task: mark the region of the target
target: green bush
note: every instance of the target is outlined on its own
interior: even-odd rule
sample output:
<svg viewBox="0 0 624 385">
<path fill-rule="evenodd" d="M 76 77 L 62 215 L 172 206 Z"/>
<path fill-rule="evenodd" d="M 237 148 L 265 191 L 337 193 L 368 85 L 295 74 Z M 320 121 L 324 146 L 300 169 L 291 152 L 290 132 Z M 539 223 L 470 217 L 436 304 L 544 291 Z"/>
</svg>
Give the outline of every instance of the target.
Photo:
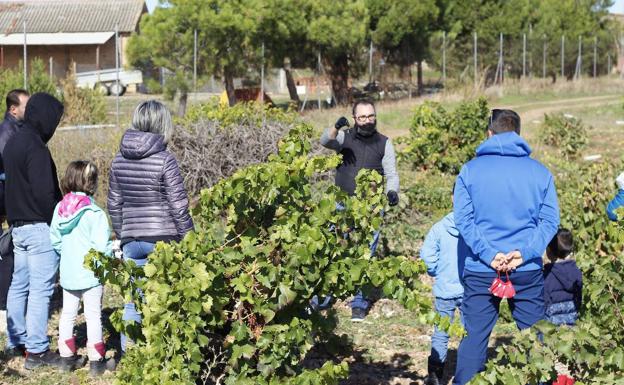
<svg viewBox="0 0 624 385">
<path fill-rule="evenodd" d="M 28 91 L 32 94 L 38 92 L 46 92 L 53 95 L 62 100 L 62 96 L 53 80 L 49 76 L 44 63 L 40 58 L 36 58 L 31 61 L 28 76 Z M 15 69 L 9 68 L 0 70 L 0 95 L 3 99 L 7 93 L 13 89 L 24 87 L 23 74 L 23 62 L 20 61 Z"/>
<path fill-rule="evenodd" d="M 557 114 L 544 114 L 544 122 L 541 126 L 539 134 L 539 139 L 543 144 L 554 147 L 559 154 L 565 157 L 569 158 L 578 156 L 583 148 L 585 147 L 588 141 L 588 127 L 579 119 L 559 113 Z"/>
<path fill-rule="evenodd" d="M 285 111 L 268 105 L 257 102 L 250 102 L 238 103 L 231 107 L 220 104 L 219 98 L 215 97 L 205 103 L 191 105 L 187 110 L 184 118 L 177 120 L 177 123 L 187 127 L 203 121 L 219 121 L 222 127 L 230 127 L 234 125 L 252 125 L 261 130 L 269 123 L 274 122 L 294 123 L 299 115 L 291 111 Z"/>
<path fill-rule="evenodd" d="M 106 103 L 104 97 L 100 91 L 87 88 L 81 88 L 77 86 L 75 76 L 72 72 L 68 72 L 67 77 L 61 81 L 62 87 L 62 93 L 65 107 L 62 124 L 70 125 L 79 124 L 103 124 L 106 118 Z"/>
<path fill-rule="evenodd" d="M 344 299 L 360 287 L 367 294 L 376 286 L 385 294 L 417 312 L 430 307 L 419 277 L 424 271 L 424 264 L 401 256 L 385 258 L 371 256 L 368 246 L 374 230 L 381 226 L 384 197 L 379 186 L 382 181 L 380 174 L 363 171 L 358 176 L 356 196 L 347 196 L 335 186 L 327 186 L 324 195 L 315 198 L 310 180 L 314 174 L 335 168 L 341 160 L 337 155 L 309 157 L 312 128 L 299 124 L 280 144 L 278 152 L 266 162 L 239 170 L 232 176 L 201 192 L 200 203 L 194 211 L 196 231 L 188 234 L 181 243 L 158 243 L 144 270 L 146 279 L 131 280 L 132 276 L 141 277 L 141 270 L 123 262 L 91 254 L 87 263 L 108 284 L 118 287 L 126 297 L 136 303 L 144 317 L 141 331 L 136 324 L 124 324 L 118 311 L 110 318 L 116 327 L 129 333 L 138 343 L 125 354 L 115 384 L 134 384 L 159 385 L 207 383 L 240 384 L 335 384 L 347 375 L 347 364 L 328 362 L 317 370 L 303 370 L 301 362 L 314 344 L 323 342 L 336 325 L 334 318 L 307 311 L 311 296 L 332 294 L 335 298 Z M 336 201 L 344 202 L 345 210 L 336 210 Z M 144 302 L 138 301 L 137 288 L 144 293 Z"/>
<path fill-rule="evenodd" d="M 148 94 L 162 94 L 163 92 L 163 87 L 158 79 L 150 78 L 148 78 L 145 83 L 147 90 Z"/>
<path fill-rule="evenodd" d="M 399 153 L 399 159 L 408 162 L 415 168 L 420 170 L 433 169 L 447 173 L 457 174 L 463 164 L 474 156 L 476 148 L 485 138 L 489 114 L 488 104 L 484 97 L 477 100 L 462 103 L 454 111 L 447 111 L 441 104 L 433 102 L 426 102 L 418 107 L 413 118 L 409 136 L 400 139 L 399 142 L 405 146 Z"/>
</svg>

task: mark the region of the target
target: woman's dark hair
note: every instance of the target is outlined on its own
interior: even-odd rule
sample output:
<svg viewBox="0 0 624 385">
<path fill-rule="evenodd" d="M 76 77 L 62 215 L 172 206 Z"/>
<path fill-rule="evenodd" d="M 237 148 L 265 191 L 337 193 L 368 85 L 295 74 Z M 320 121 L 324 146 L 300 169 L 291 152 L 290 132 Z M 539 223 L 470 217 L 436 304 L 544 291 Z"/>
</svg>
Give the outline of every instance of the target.
<svg viewBox="0 0 624 385">
<path fill-rule="evenodd" d="M 569 230 L 565 229 L 559 229 L 555 236 L 553 238 L 548 245 L 549 257 L 553 258 L 562 259 L 566 258 L 573 251 L 574 247 L 574 243 L 572 234 Z"/>
<path fill-rule="evenodd" d="M 61 181 L 61 189 L 64 195 L 70 192 L 82 192 L 88 195 L 92 196 L 96 193 L 97 185 L 98 171 L 96 166 L 91 162 L 84 160 L 78 160 L 72 162 L 69 164 Z"/>
</svg>

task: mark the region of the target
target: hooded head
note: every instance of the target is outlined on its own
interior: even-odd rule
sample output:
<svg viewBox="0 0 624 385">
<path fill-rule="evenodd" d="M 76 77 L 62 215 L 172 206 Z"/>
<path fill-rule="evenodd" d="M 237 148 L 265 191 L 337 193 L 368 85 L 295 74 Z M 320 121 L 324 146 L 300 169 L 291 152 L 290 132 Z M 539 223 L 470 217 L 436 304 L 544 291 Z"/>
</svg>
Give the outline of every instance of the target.
<svg viewBox="0 0 624 385">
<path fill-rule="evenodd" d="M 373 102 L 369 100 L 359 100 L 355 102 L 352 110 L 355 123 L 356 134 L 363 137 L 369 137 L 373 135 L 377 132 L 376 127 L 376 111 Z"/>
<path fill-rule="evenodd" d="M 143 159 L 162 151 L 166 150 L 166 145 L 164 142 L 164 138 L 162 135 L 139 131 L 134 129 L 129 129 L 124 134 L 121 141 L 120 152 L 123 157 L 127 159 Z"/>
<path fill-rule="evenodd" d="M 24 116 L 24 121 L 25 125 L 36 131 L 40 136 L 46 144 L 53 136 L 62 117 L 64 110 L 63 104 L 52 95 L 45 93 L 36 93 L 30 97 L 27 103 Z"/>
</svg>

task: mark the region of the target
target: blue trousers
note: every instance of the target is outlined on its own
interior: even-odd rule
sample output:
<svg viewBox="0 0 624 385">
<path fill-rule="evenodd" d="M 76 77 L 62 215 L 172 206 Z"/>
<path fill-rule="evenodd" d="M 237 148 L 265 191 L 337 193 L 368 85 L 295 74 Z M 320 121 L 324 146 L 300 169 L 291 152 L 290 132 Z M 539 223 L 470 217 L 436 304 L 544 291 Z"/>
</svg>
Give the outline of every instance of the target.
<svg viewBox="0 0 624 385">
<path fill-rule="evenodd" d="M 48 328 L 48 320 L 50 299 L 53 293 L 60 259 L 59 255 L 54 251 L 51 243 L 49 226 L 45 223 L 35 223 L 14 228 L 12 233 L 14 246 L 14 269 L 10 286 L 8 291 L 7 302 L 8 340 L 7 347 L 25 346 L 28 352 L 37 354 L 44 352 L 49 349 Z"/>
<path fill-rule="evenodd" d="M 149 254 L 153 252 L 155 245 L 156 244 L 142 241 L 133 241 L 123 245 L 123 258 L 133 260 L 137 266 L 143 267 L 147 263 Z M 141 324 L 142 319 L 141 314 L 137 311 L 134 303 L 127 303 L 124 307 L 124 313 L 122 317 L 123 321 L 134 321 Z M 129 340 L 126 335 L 122 333 L 120 339 L 122 352 L 126 352 L 128 341 Z"/>
<path fill-rule="evenodd" d="M 487 348 L 490 335 L 498 319 L 501 299 L 490 294 L 488 289 L 496 276 L 496 272 L 488 272 L 480 273 L 466 270 L 463 277 L 464 293 L 461 309 L 464 319 L 464 323 L 467 335 L 460 343 L 457 358 L 457 365 L 453 384 L 463 385 L 467 383 L 479 372 L 484 370 L 487 357 Z M 512 315 L 519 329 L 529 328 L 545 316 L 543 295 L 544 289 L 542 270 L 524 272 L 514 272 L 510 274 L 510 278 L 516 291 L 516 295 L 508 301 Z"/>
<path fill-rule="evenodd" d="M 439 330 L 436 325 L 431 340 L 431 360 L 438 364 L 443 364 L 446 362 L 449 337 L 448 333 Z M 436 296 L 434 305 L 436 312 L 442 316 L 448 316 L 453 323 L 455 315 L 455 310 L 459 308 L 460 310 L 460 319 L 463 323 L 463 317 L 461 311 L 462 297 L 446 299 L 437 297 Z"/>
</svg>

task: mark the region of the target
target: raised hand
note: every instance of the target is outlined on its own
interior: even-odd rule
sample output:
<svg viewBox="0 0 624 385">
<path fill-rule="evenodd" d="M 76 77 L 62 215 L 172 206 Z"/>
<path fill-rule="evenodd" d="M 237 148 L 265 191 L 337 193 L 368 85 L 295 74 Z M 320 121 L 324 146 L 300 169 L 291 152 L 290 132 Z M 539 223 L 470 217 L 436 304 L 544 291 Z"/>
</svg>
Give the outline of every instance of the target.
<svg viewBox="0 0 624 385">
<path fill-rule="evenodd" d="M 335 124 L 335 128 L 338 130 L 342 129 L 341 128 L 346 126 L 347 127 L 349 126 L 349 122 L 347 118 L 343 116 L 338 119 Z"/>
</svg>

